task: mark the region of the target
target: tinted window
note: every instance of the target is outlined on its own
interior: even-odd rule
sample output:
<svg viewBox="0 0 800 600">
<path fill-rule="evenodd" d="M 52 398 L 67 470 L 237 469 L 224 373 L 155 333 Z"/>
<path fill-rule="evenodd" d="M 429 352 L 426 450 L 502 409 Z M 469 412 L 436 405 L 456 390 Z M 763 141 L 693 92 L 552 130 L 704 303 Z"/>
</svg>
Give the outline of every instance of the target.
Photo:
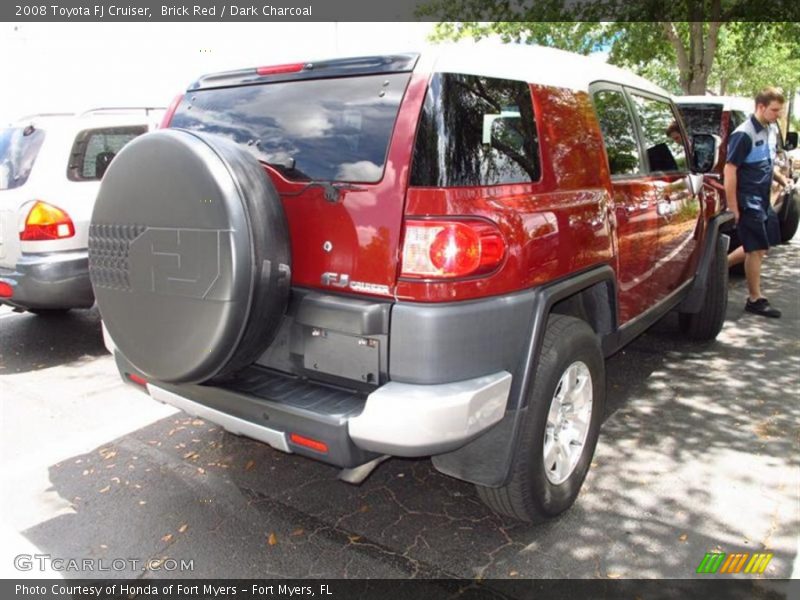
<svg viewBox="0 0 800 600">
<path fill-rule="evenodd" d="M 491 185 L 537 181 L 540 175 L 537 135 L 529 86 L 524 82 L 455 74 L 435 74 L 432 79 L 426 97 L 418 128 L 414 151 L 411 184 L 419 186 L 468 186 Z"/>
<path fill-rule="evenodd" d="M 748 117 L 744 112 L 740 111 L 731 111 L 730 115 L 731 123 L 731 131 L 746 121 Z"/>
<path fill-rule="evenodd" d="M 639 117 L 642 129 L 643 140 L 651 172 L 665 172 L 686 170 L 686 162 L 685 149 L 676 116 L 673 112 L 669 102 L 647 98 L 634 94 L 633 97 Z"/>
<path fill-rule="evenodd" d="M 642 168 L 638 143 L 635 136 L 632 116 L 621 92 L 609 90 L 601 90 L 594 95 L 594 102 L 598 117 L 608 158 L 611 175 L 633 174 L 642 172 Z"/>
<path fill-rule="evenodd" d="M 197 130 L 224 136 L 248 149 L 257 159 L 275 166 L 288 178 L 302 180 L 377 182 L 382 178 L 388 146 L 400 103 L 410 76 L 407 72 L 384 75 L 286 82 L 190 92 L 180 106 L 171 123 L 171 127 Z"/>
<path fill-rule="evenodd" d="M 687 130 L 690 135 L 701 134 L 721 135 L 722 106 L 714 104 L 690 104 L 688 105 L 679 105 L 679 109 Z"/>
<path fill-rule="evenodd" d="M 0 131 L 0 190 L 7 190 L 16 188 L 24 185 L 28 178 L 45 137 L 44 131 L 29 126 L 25 128 L 11 128 Z"/>
<path fill-rule="evenodd" d="M 122 127 L 88 130 L 83 131 L 77 135 L 72 149 L 68 171 L 68 178 L 73 181 L 96 181 L 101 179 L 111 161 L 124 146 L 136 137 L 146 132 L 146 127 L 141 126 L 137 127 Z"/>
</svg>

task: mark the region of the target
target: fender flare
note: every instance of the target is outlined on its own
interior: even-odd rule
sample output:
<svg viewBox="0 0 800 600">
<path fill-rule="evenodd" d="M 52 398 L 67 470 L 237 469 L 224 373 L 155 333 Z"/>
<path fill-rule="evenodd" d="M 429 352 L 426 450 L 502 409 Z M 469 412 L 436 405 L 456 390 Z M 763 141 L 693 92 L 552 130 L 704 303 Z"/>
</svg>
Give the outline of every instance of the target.
<svg viewBox="0 0 800 600">
<path fill-rule="evenodd" d="M 617 294 L 615 273 L 610 265 L 602 265 L 576 274 L 534 290 L 534 306 L 528 327 L 530 332 L 519 372 L 515 373 L 504 417 L 498 424 L 475 440 L 452 452 L 433 456 L 431 460 L 438 471 L 465 481 L 489 487 L 500 487 L 507 482 L 522 422 L 527 406 L 527 400 L 540 353 L 548 319 L 553 307 L 557 302 L 600 283 L 610 286 L 609 298 L 613 301 L 612 314 L 616 328 L 616 312 Z"/>
</svg>

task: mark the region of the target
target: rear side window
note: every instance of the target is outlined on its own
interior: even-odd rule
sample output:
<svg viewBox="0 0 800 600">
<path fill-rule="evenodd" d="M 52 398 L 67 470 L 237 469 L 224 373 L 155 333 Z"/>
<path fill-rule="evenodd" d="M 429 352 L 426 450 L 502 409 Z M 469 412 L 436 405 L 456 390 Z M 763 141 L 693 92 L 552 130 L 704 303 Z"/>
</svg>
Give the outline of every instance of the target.
<svg viewBox="0 0 800 600">
<path fill-rule="evenodd" d="M 701 134 L 721 135 L 722 106 L 717 104 L 690 104 L 686 105 L 679 105 L 679 110 L 690 135 Z"/>
<path fill-rule="evenodd" d="M 84 130 L 77 135 L 71 152 L 67 176 L 72 181 L 99 181 L 103 176 L 111 161 L 124 146 L 138 136 L 148 131 L 145 126 L 134 126 L 130 127 L 118 127 Z"/>
<path fill-rule="evenodd" d="M 376 75 L 286 82 L 203 90 L 189 92 L 171 121 L 170 127 L 196 130 L 223 136 L 243 146 L 258 159 L 275 167 L 287 178 L 297 180 L 376 182 L 382 178 L 389 144 L 401 100 L 410 77 L 409 72 Z"/>
<path fill-rule="evenodd" d="M 417 186 L 480 186 L 538 181 L 540 175 L 540 167 L 538 141 L 529 87 L 525 82 L 475 76 L 450 74 L 433 75 L 426 97 L 420 120 L 414 149 L 411 184 Z"/>
<path fill-rule="evenodd" d="M 744 112 L 740 111 L 731 111 L 730 115 L 731 123 L 731 131 L 743 123 L 747 120 L 747 116 Z"/>
<path fill-rule="evenodd" d="M 678 125 L 678 120 L 669 102 L 633 94 L 632 97 L 638 113 L 642 130 L 643 140 L 651 172 L 670 172 L 686 170 L 686 160 L 684 144 Z"/>
<path fill-rule="evenodd" d="M 643 171 L 638 143 L 634 132 L 635 130 L 631 113 L 621 91 L 607 90 L 602 90 L 594 94 L 594 103 L 602 133 L 611 175 L 628 175 L 640 173 Z"/>
<path fill-rule="evenodd" d="M 10 128 L 0 131 L 0 190 L 8 190 L 20 187 L 25 184 L 28 179 L 45 137 L 45 131 L 29 126 L 25 128 Z"/>
</svg>

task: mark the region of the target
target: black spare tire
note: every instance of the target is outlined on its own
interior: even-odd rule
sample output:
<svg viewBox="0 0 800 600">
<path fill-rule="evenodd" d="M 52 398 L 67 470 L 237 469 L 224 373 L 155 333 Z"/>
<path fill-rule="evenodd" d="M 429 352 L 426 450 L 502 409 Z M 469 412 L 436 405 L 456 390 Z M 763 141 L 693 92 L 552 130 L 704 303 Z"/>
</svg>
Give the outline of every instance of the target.
<svg viewBox="0 0 800 600">
<path fill-rule="evenodd" d="M 89 270 L 101 316 L 118 349 L 138 370 L 151 379 L 173 383 L 194 383 L 223 378 L 252 363 L 274 338 L 287 305 L 290 281 L 290 246 L 285 215 L 277 192 L 258 161 L 245 150 L 224 138 L 169 128 L 140 136 L 118 154 L 105 174 L 94 209 L 89 236 Z"/>
</svg>

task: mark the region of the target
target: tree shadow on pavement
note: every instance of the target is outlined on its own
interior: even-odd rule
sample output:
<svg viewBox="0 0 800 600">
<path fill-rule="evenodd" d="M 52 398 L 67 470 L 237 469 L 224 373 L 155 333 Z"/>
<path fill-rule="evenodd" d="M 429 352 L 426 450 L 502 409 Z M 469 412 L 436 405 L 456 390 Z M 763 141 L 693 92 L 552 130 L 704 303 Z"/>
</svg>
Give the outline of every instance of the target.
<svg viewBox="0 0 800 600">
<path fill-rule="evenodd" d="M 72 310 L 64 314 L 44 315 L 40 316 L 30 313 L 12 314 L 6 313 L 0 321 L 0 375 L 29 372 L 70 363 L 87 356 L 95 357 L 108 353 L 103 344 L 99 310 L 94 309 Z"/>
<path fill-rule="evenodd" d="M 683 341 L 671 316 L 607 362 L 609 409 L 591 471 L 575 506 L 559 518 L 535 527 L 499 517 L 480 504 L 471 485 L 438 474 L 427 460 L 390 460 L 358 488 L 337 481 L 335 468 L 274 450 L 183 414 L 165 419 L 88 454 L 51 466 L 52 487 L 73 505 L 74 513 L 45 521 L 23 532 L 39 548 L 59 555 L 194 559 L 194 572 L 155 573 L 159 576 L 291 577 L 640 578 L 692 578 L 705 552 L 772 552 L 774 556 L 758 584 L 768 590 L 771 578 L 790 577 L 800 522 L 798 496 L 798 374 L 800 370 L 798 284 L 800 246 L 783 247 L 764 277 L 776 305 L 784 310 L 784 319 L 773 321 L 744 315 L 737 298 L 743 284 L 734 282 L 726 326 L 716 343 L 701 345 Z"/>
</svg>

